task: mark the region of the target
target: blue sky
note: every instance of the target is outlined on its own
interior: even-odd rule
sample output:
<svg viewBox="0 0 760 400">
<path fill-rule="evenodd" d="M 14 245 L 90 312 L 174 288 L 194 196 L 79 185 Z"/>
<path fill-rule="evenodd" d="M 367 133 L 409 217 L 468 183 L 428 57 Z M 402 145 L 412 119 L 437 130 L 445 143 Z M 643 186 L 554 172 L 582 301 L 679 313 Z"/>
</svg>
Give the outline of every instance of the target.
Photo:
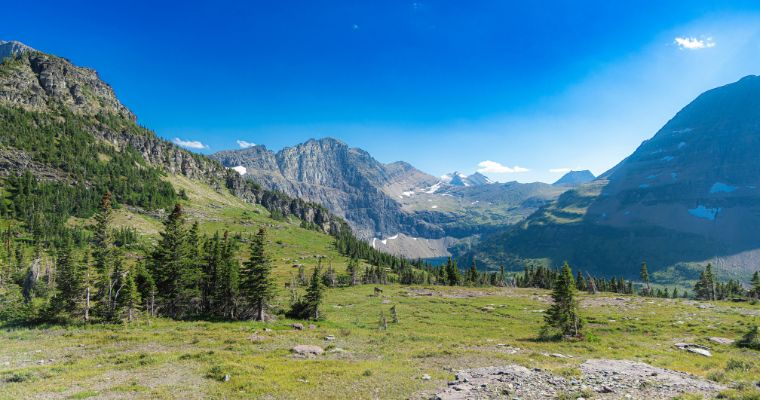
<svg viewBox="0 0 760 400">
<path fill-rule="evenodd" d="M 498 181 L 554 181 L 568 168 L 588 168 L 598 175 L 621 160 L 699 93 L 750 74 L 760 74 L 760 6 L 754 1 L 656 1 L 647 2 L 595 1 L 520 2 L 494 1 L 278 1 L 220 2 L 34 2 L 5 3 L 0 40 L 20 40 L 35 48 L 69 58 L 77 64 L 94 68 L 114 87 L 120 99 L 138 115 L 139 122 L 167 138 L 204 144 L 203 153 L 240 147 L 237 141 L 262 144 L 274 150 L 315 137 L 331 136 L 365 149 L 385 163 L 402 159 L 435 176 L 455 170 L 471 173 L 479 169 Z"/>
</svg>

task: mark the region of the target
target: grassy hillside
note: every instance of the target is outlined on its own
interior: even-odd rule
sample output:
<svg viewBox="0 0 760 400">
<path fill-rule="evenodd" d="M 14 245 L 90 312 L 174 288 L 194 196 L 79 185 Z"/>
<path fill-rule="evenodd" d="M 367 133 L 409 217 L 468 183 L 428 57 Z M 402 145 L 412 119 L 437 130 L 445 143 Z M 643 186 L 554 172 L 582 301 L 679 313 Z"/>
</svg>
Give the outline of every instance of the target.
<svg viewBox="0 0 760 400">
<path fill-rule="evenodd" d="M 328 290 L 324 319 L 313 329 L 293 330 L 285 319 L 267 323 L 233 322 L 218 323 L 145 320 L 137 324 L 7 329 L 0 331 L 0 399 L 35 398 L 41 399 L 96 398 L 148 399 L 165 398 L 371 399 L 427 398 L 447 383 L 458 369 L 517 363 L 532 368 L 544 368 L 567 378 L 579 375 L 578 365 L 590 358 L 630 359 L 690 373 L 736 387 L 723 393 L 729 399 L 758 399 L 760 394 L 754 386 L 760 373 L 758 352 L 710 342 L 708 337 L 738 338 L 747 326 L 760 320 L 758 306 L 718 302 L 708 307 L 693 301 L 581 295 L 581 310 L 592 339 L 580 342 L 540 342 L 535 340 L 549 297 L 546 291 L 527 289 L 483 289 L 387 286 L 380 298 L 373 295 L 372 285 Z M 325 347 L 326 354 L 306 359 L 293 356 L 289 350 L 300 343 Z M 714 355 L 710 358 L 676 349 L 672 344 L 684 341 L 707 345 Z M 379 314 L 396 305 L 400 323 L 390 323 L 387 331 L 378 331 Z M 336 337 L 331 342 L 324 339 L 329 335 Z"/>
</svg>

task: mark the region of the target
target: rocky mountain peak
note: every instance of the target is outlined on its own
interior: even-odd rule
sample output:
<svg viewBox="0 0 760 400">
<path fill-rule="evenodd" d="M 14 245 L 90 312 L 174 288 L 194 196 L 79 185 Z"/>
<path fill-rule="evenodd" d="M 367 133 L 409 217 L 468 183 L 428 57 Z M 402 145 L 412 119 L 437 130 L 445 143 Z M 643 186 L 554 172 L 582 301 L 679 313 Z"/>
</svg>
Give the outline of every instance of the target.
<svg viewBox="0 0 760 400">
<path fill-rule="evenodd" d="M 19 42 L 3 41 L 0 45 L 0 61 L 0 103 L 36 111 L 49 111 L 63 106 L 71 112 L 82 115 L 96 115 L 102 113 L 113 114 L 135 121 L 135 117 L 117 98 L 112 88 L 100 79 L 95 70 L 76 66 L 66 59 L 39 52 Z"/>
<path fill-rule="evenodd" d="M 467 175 L 460 172 L 456 171 L 451 173 L 443 175 L 441 178 L 442 181 L 452 186 L 462 187 L 475 186 L 494 183 L 484 175 L 478 172 L 471 175 Z"/>
<path fill-rule="evenodd" d="M 596 178 L 592 172 L 588 170 L 581 170 L 577 171 L 571 171 L 562 176 L 559 180 L 558 180 L 552 185 L 561 186 L 576 186 L 593 181 Z"/>
<path fill-rule="evenodd" d="M 16 41 L 6 41 L 0 40 L 0 60 L 4 59 L 11 56 L 18 56 L 26 52 L 36 52 L 36 50 L 20 42 Z"/>
</svg>

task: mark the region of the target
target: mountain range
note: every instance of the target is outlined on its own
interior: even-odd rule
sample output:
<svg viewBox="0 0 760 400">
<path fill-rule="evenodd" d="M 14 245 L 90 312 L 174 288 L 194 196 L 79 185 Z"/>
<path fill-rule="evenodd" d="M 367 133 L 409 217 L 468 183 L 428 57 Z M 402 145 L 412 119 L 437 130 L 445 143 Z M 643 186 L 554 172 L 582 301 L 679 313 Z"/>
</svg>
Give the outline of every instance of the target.
<svg viewBox="0 0 760 400">
<path fill-rule="evenodd" d="M 93 201 L 94 193 L 105 185 L 115 188 L 118 201 L 148 212 L 166 205 L 147 187 L 171 197 L 157 172 L 195 180 L 286 216 L 296 217 L 328 234 L 347 225 L 378 250 L 415 257 L 459 256 L 464 263 L 475 257 L 484 268 L 522 268 L 528 262 L 556 266 L 565 261 L 592 273 L 635 277 L 643 260 L 659 277 L 694 277 L 695 266 L 711 261 L 721 274 L 746 277 L 760 261 L 760 79 L 753 75 L 700 95 L 620 163 L 597 178 L 590 171 L 571 171 L 554 183 L 493 182 L 481 174 L 450 173 L 439 178 L 423 172 L 404 162 L 380 163 L 367 152 L 332 138 L 315 139 L 274 152 L 263 146 L 220 152 L 208 157 L 179 148 L 137 124 L 135 115 L 118 100 L 112 88 L 92 69 L 75 66 L 65 59 L 40 52 L 18 42 L 0 42 L 3 59 L 0 77 L 0 175 L 6 177 L 28 171 L 42 182 L 54 182 L 74 188 L 83 203 L 62 205 L 74 216 Z M 73 146 L 77 147 L 76 160 L 59 159 Z"/>
<path fill-rule="evenodd" d="M 381 163 L 364 150 L 353 148 L 334 138 L 321 138 L 273 152 L 260 145 L 238 150 L 224 151 L 213 154 L 213 158 L 247 178 L 269 189 L 283 192 L 291 196 L 322 204 L 335 214 L 346 219 L 358 236 L 371 242 L 375 248 L 413 258 L 430 258 L 450 255 L 449 249 L 457 243 L 466 242 L 481 234 L 498 230 L 520 221 L 568 188 L 540 183 L 496 183 L 479 173 L 468 175 L 456 172 L 437 178 L 418 170 L 406 162 Z"/>
</svg>

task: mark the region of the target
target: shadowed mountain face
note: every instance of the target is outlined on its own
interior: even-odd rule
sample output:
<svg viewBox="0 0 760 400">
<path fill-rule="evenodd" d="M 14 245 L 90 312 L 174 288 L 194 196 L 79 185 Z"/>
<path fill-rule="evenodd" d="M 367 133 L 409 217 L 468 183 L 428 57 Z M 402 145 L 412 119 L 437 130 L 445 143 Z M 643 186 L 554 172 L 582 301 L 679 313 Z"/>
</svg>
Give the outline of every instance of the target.
<svg viewBox="0 0 760 400">
<path fill-rule="evenodd" d="M 632 154 L 596 181 L 564 194 L 555 202 L 534 214 L 520 227 L 492 237 L 480 246 L 477 253 L 489 256 L 491 262 L 508 261 L 516 264 L 525 259 L 545 258 L 555 265 L 566 260 L 582 268 L 608 273 L 637 274 L 640 261 L 647 260 L 651 269 L 664 269 L 682 263 L 713 261 L 724 274 L 747 274 L 755 270 L 760 260 L 760 127 L 760 77 L 749 76 L 735 83 L 706 92 L 683 109 L 651 139 L 646 141 Z"/>
</svg>

